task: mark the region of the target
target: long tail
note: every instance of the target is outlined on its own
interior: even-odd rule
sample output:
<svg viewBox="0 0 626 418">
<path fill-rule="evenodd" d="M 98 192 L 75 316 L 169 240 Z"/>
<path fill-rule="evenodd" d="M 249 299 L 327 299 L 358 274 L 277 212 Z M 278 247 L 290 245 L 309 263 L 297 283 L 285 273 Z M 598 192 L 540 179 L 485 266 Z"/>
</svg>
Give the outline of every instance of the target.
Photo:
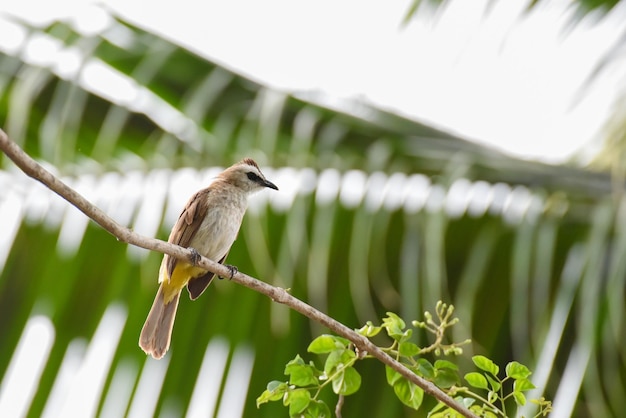
<svg viewBox="0 0 626 418">
<path fill-rule="evenodd" d="M 159 359 L 163 357 L 169 348 L 172 332 L 174 322 L 180 295 L 179 291 L 172 300 L 167 303 L 164 302 L 163 284 L 161 284 L 158 291 L 150 311 L 140 334 L 139 345 L 145 353 L 151 355 L 154 359 Z"/>
</svg>

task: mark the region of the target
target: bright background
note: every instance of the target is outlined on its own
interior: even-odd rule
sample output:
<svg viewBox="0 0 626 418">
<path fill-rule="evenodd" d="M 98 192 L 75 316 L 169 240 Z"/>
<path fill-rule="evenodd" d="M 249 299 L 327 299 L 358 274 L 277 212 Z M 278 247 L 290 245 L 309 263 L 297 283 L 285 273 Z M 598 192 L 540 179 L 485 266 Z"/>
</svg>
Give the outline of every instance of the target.
<svg viewBox="0 0 626 418">
<path fill-rule="evenodd" d="M 580 161 L 587 162 L 602 145 L 604 127 L 626 85 L 626 60 L 620 50 L 626 28 L 626 5 L 618 4 L 607 16 L 597 11 L 581 17 L 576 4 L 566 0 L 542 1 L 528 12 L 528 1 L 451 1 L 438 8 L 425 4 L 411 21 L 402 24 L 412 2 L 406 0 L 390 2 L 353 0 L 345 1 L 235 0 L 226 2 L 185 0 L 169 1 L 110 0 L 102 2 L 67 0 L 51 2 L 27 0 L 0 4 L 0 9 L 33 22 L 47 22 L 57 18 L 71 18 L 87 33 L 103 24 L 105 17 L 93 4 L 102 4 L 134 23 L 261 82 L 282 90 L 304 92 L 329 104 L 343 103 L 344 98 L 363 100 L 519 156 L 551 162 L 563 162 L 577 155 Z M 0 44 L 12 42 L 11 36 L 0 36 Z"/>
</svg>

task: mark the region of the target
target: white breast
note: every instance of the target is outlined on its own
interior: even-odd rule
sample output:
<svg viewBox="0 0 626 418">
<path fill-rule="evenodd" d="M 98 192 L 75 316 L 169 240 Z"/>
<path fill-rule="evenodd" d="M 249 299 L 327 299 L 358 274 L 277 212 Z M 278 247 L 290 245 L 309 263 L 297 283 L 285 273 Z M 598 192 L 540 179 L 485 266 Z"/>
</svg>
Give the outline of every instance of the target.
<svg viewBox="0 0 626 418">
<path fill-rule="evenodd" d="M 208 212 L 199 229 L 191 241 L 190 246 L 206 257 L 214 261 L 220 261 L 228 252 L 236 238 L 246 209 L 247 203 L 245 196 L 229 196 L 209 195 L 210 202 Z"/>
</svg>

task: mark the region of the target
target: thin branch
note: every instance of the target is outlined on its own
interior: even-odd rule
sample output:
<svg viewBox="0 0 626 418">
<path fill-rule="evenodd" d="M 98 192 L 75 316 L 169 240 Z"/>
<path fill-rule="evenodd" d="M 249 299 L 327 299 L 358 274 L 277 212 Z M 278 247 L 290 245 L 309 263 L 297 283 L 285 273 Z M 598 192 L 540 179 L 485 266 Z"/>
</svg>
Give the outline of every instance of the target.
<svg viewBox="0 0 626 418">
<path fill-rule="evenodd" d="M 335 409 L 335 414 L 336 418 L 342 418 L 342 409 L 344 402 L 345 398 L 344 395 L 340 394 L 338 396 L 338 400 Z"/>
<path fill-rule="evenodd" d="M 73 205 L 120 241 L 146 249 L 164 253 L 182 260 L 193 260 L 194 254 L 191 250 L 163 241 L 143 236 L 117 223 L 104 212 L 41 166 L 28 155 L 0 129 L 0 149 L 23 171 L 29 176 L 39 181 Z M 231 280 L 235 282 L 265 295 L 274 301 L 285 305 L 311 319 L 325 326 L 337 334 L 351 341 L 360 351 L 369 353 L 435 398 L 466 417 L 477 418 L 473 413 L 442 391 L 432 383 L 422 378 L 388 355 L 365 337 L 293 296 L 283 289 L 273 286 L 238 271 Z M 231 272 L 227 267 L 202 256 L 196 265 L 223 277 L 230 277 Z"/>
</svg>

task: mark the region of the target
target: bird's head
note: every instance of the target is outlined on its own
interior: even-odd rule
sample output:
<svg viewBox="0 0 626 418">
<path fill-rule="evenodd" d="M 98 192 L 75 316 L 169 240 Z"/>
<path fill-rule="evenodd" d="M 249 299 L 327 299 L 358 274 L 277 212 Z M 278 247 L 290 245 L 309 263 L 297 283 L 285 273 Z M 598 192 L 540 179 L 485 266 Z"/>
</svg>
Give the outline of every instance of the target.
<svg viewBox="0 0 626 418">
<path fill-rule="evenodd" d="M 266 179 L 255 161 L 249 158 L 246 158 L 227 169 L 219 176 L 226 182 L 248 193 L 260 190 L 264 188 L 279 189 L 276 185 Z"/>
</svg>

